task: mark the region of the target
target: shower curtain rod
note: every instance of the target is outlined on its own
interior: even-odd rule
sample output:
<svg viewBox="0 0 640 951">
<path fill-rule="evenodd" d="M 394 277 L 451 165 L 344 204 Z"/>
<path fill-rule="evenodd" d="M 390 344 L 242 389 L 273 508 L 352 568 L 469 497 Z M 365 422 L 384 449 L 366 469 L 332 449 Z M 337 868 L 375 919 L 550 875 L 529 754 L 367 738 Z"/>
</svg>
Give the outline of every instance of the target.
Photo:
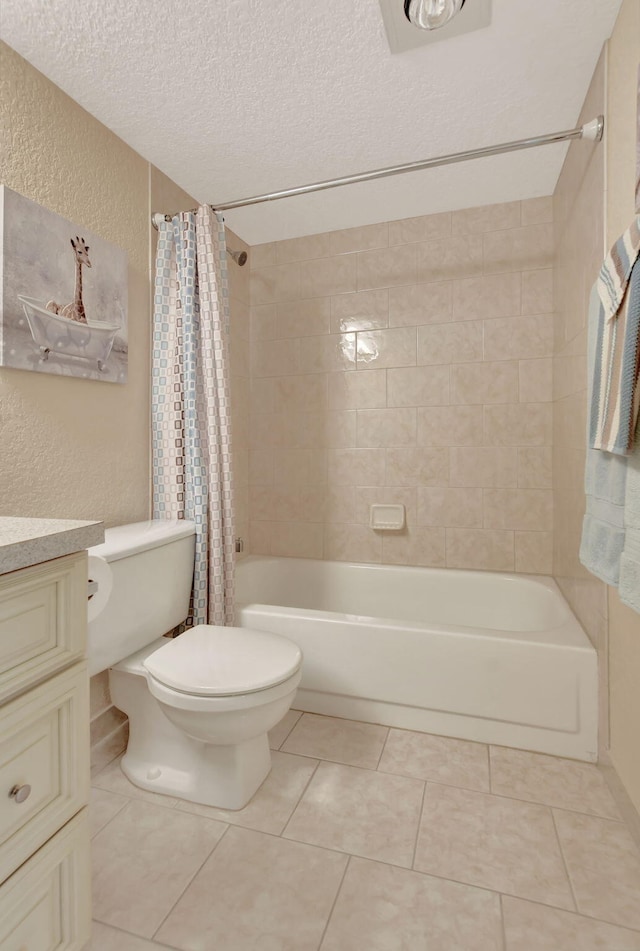
<svg viewBox="0 0 640 951">
<path fill-rule="evenodd" d="M 210 204 L 213 211 L 224 211 L 315 192 L 351 184 L 388 177 L 408 172 L 422 170 L 461 162 L 581 138 L 596 142 L 602 139 L 604 128 L 604 117 L 600 115 L 587 123 L 573 129 L 514 141 L 484 148 L 474 149 L 401 165 L 387 167 L 339 178 L 232 201 Z M 170 221 L 172 216 L 168 214 L 155 213 L 151 216 L 153 225 L 157 230 L 159 221 Z"/>
</svg>

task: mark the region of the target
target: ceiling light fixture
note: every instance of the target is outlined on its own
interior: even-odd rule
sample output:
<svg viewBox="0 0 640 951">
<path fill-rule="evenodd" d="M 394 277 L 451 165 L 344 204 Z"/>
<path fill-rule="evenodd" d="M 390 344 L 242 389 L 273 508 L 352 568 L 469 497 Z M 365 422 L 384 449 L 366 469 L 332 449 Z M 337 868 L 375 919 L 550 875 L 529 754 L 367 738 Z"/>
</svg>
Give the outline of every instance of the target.
<svg viewBox="0 0 640 951">
<path fill-rule="evenodd" d="M 405 0 L 404 7 L 405 15 L 412 25 L 425 30 L 434 30 L 445 26 L 464 6 L 465 0 Z"/>
</svg>

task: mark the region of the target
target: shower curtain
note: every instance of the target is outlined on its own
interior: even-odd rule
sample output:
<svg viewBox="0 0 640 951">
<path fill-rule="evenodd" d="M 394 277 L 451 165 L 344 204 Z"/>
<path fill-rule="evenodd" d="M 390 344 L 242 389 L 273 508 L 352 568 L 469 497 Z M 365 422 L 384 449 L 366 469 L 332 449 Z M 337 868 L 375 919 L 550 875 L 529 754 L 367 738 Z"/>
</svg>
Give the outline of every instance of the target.
<svg viewBox="0 0 640 951">
<path fill-rule="evenodd" d="M 196 213 L 185 212 L 160 225 L 156 258 L 152 354 L 152 416 L 153 518 L 187 518 L 196 522 L 195 566 L 188 626 L 204 623 L 219 625 L 233 624 L 234 568 L 234 528 L 231 459 L 230 406 L 228 354 L 229 311 L 224 228 L 222 220 L 207 206 L 200 206 Z"/>
</svg>

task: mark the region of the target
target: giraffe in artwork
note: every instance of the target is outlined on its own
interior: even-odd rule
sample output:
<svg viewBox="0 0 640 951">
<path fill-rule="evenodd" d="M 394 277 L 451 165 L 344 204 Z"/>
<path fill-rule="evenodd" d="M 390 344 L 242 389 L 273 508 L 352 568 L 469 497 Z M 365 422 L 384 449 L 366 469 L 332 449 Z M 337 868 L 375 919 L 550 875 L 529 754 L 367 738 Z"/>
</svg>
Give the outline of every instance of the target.
<svg viewBox="0 0 640 951">
<path fill-rule="evenodd" d="M 82 266 L 92 267 L 88 254 L 89 249 L 83 238 L 76 236 L 75 242 L 71 237 L 70 242 L 74 250 L 76 270 L 74 300 L 62 307 L 52 300 L 47 302 L 46 309 L 54 313 L 80 323 L 87 323 L 86 315 L 82 295 Z"/>
</svg>

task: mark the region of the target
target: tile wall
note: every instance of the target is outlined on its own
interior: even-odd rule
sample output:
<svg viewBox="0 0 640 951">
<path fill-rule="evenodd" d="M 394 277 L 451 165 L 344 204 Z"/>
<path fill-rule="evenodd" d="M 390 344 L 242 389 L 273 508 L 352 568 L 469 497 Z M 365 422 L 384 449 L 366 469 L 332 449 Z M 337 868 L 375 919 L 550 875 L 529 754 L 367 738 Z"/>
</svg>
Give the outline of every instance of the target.
<svg viewBox="0 0 640 951">
<path fill-rule="evenodd" d="M 555 518 L 553 574 L 567 600 L 598 652 L 600 709 L 599 730 L 599 748 L 601 757 L 608 745 L 608 697 L 607 586 L 587 571 L 579 561 L 582 522 L 585 508 L 584 477 L 586 446 L 587 378 L 587 319 L 590 291 L 604 256 L 605 224 L 605 150 L 601 144 L 581 142 L 570 146 L 554 195 L 554 221 L 556 244 L 554 281 L 555 309 L 553 376 L 553 485 Z M 603 52 L 597 67 L 578 122 L 583 122 L 605 111 L 605 56 Z"/>
<path fill-rule="evenodd" d="M 552 281 L 553 230 L 551 198 L 539 198 L 386 223 L 262 245 L 251 248 L 251 346 L 249 436 L 249 486 L 250 548 L 253 553 L 429 566 L 550 573 L 553 523 L 551 480 L 553 308 Z M 399 502 L 406 507 L 407 528 L 400 533 L 380 533 L 369 529 L 369 505 L 375 502 Z"/>
<path fill-rule="evenodd" d="M 580 142 L 570 146 L 554 195 L 554 210 L 556 243 L 555 282 L 554 423 L 553 482 L 555 509 L 554 575 L 564 594 L 595 645 L 599 645 L 606 629 L 606 587 L 579 564 L 579 553 L 582 524 L 585 506 L 584 483 L 587 394 L 587 318 L 590 289 L 597 276 L 604 254 L 604 149 L 601 144 Z M 578 122 L 604 112 L 604 53 L 596 70 Z"/>
<path fill-rule="evenodd" d="M 230 305 L 230 379 L 232 422 L 232 456 L 236 535 L 246 542 L 248 538 L 248 448 L 249 416 L 249 338 L 250 326 L 249 293 L 250 282 L 249 263 L 241 267 L 229 257 L 228 262 L 228 277 Z M 235 251 L 251 251 L 246 243 L 227 228 L 226 233 L 227 247 Z"/>
</svg>

